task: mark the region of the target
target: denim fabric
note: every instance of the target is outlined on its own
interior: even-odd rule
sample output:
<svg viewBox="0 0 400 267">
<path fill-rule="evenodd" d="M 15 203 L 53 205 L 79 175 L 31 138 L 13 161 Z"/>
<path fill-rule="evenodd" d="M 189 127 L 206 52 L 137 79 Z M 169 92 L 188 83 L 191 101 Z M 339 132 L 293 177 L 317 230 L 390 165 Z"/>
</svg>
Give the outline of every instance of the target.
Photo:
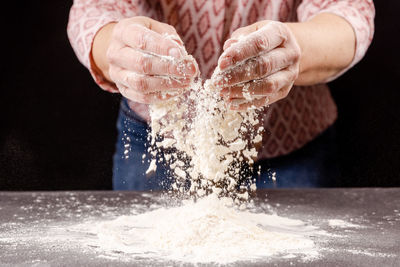
<svg viewBox="0 0 400 267">
<path fill-rule="evenodd" d="M 129 108 L 127 101 L 122 99 L 117 124 L 118 135 L 116 145 L 116 150 L 113 159 L 113 190 L 157 190 L 165 188 L 159 185 L 167 182 L 166 180 L 168 168 L 162 164 L 157 163 L 157 169 L 155 173 L 145 174 L 150 164 L 151 155 L 147 152 L 150 145 L 148 138 L 149 127 L 147 123 L 143 120 Z M 146 157 L 143 159 L 143 154 Z"/>
<path fill-rule="evenodd" d="M 256 178 L 257 188 L 283 188 L 328 187 L 332 187 L 337 184 L 335 180 L 339 178 L 340 171 L 339 164 L 337 147 L 336 143 L 337 141 L 336 128 L 335 123 L 319 136 L 315 139 L 297 151 L 295 151 L 288 155 L 280 157 L 257 162 L 254 169 L 257 170 L 261 165 L 261 170 L 260 175 L 254 173 L 254 178 Z M 273 179 L 275 175 L 275 182 Z"/>
<path fill-rule="evenodd" d="M 334 179 L 338 177 L 337 156 L 335 141 L 336 136 L 335 131 L 335 127 L 331 126 L 328 130 L 304 147 L 287 156 L 257 162 L 255 166 L 255 172 L 253 176 L 256 180 L 258 188 L 314 187 L 328 187 L 334 185 Z M 118 137 L 113 162 L 113 186 L 114 190 L 158 190 L 164 188 L 170 184 L 166 174 L 170 171 L 164 164 L 157 163 L 157 172 L 146 175 L 145 173 L 149 165 L 150 156 L 147 150 L 150 144 L 147 138 L 149 129 L 148 125 L 130 109 L 125 99 L 122 99 L 117 123 Z M 261 171 L 258 176 L 257 171 L 261 165 Z M 271 178 L 276 176 L 276 182 Z M 141 158 L 146 155 L 145 160 Z"/>
</svg>

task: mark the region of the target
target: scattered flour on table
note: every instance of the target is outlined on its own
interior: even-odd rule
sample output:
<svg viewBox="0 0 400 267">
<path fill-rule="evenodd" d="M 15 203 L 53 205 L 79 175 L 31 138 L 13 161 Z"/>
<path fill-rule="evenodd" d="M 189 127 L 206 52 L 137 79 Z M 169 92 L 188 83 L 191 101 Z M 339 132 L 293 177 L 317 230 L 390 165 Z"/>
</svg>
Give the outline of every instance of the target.
<svg viewBox="0 0 400 267">
<path fill-rule="evenodd" d="M 318 249 L 311 237 L 319 234 L 317 228 L 300 221 L 267 214 L 251 212 L 247 210 L 237 210 L 231 198 L 218 198 L 214 193 L 195 202 L 187 200 L 181 206 L 169 208 L 159 208 L 152 211 L 136 215 L 122 216 L 114 220 L 94 224 L 88 229 L 91 233 L 97 235 L 98 239 L 92 246 L 97 246 L 103 251 L 123 253 L 132 258 L 144 258 L 199 263 L 215 262 L 220 263 L 228 263 L 241 260 L 250 260 L 265 259 L 283 255 L 297 255 L 309 260 L 318 256 Z"/>
<path fill-rule="evenodd" d="M 358 255 L 363 255 L 373 257 L 395 257 L 397 256 L 393 254 L 378 252 L 374 251 L 362 250 L 350 249 L 345 251 L 347 251 L 347 252 Z"/>
<path fill-rule="evenodd" d="M 362 226 L 349 222 L 339 219 L 330 219 L 332 220 L 328 220 L 329 227 L 330 226 L 336 228 L 362 228 Z"/>
</svg>

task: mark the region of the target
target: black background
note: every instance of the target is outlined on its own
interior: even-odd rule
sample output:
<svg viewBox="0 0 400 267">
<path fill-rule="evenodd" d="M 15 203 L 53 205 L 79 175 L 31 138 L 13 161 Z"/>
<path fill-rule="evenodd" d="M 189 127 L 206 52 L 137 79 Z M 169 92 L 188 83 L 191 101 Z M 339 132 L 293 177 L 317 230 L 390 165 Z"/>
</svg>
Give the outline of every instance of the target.
<svg viewBox="0 0 400 267">
<path fill-rule="evenodd" d="M 111 176 L 112 158 L 116 137 L 115 122 L 117 117 L 119 96 L 101 91 L 92 80 L 88 72 L 77 60 L 67 39 L 66 28 L 71 1 L 38 1 L 12 1 L 14 6 L 2 9 L 1 51 L 0 136 L 0 190 L 36 190 L 111 189 Z M 339 137 L 338 145 L 341 169 L 336 186 L 400 186 L 400 87 L 398 83 L 400 76 L 400 27 L 399 19 L 400 2 L 395 0 L 375 1 L 377 15 L 375 37 L 366 57 L 351 70 L 330 85 L 339 109 L 339 118 L 337 122 Z"/>
</svg>

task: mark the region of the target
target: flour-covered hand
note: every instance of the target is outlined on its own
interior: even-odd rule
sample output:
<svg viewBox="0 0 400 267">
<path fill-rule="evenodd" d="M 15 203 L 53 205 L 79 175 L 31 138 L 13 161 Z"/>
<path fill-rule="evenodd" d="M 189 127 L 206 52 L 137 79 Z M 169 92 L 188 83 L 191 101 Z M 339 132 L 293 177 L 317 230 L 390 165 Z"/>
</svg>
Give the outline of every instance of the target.
<svg viewBox="0 0 400 267">
<path fill-rule="evenodd" d="M 151 19 L 146 17 L 135 17 L 122 20 L 115 25 L 107 52 L 107 57 L 109 64 L 108 74 L 120 91 L 122 95 L 131 100 L 137 102 L 149 104 L 159 102 L 181 93 L 189 86 L 193 78 L 197 72 L 197 66 L 195 60 L 187 56 L 184 46 L 175 29 L 171 26 Z"/>
<path fill-rule="evenodd" d="M 224 43 L 224 51 L 219 60 L 218 64 L 218 68 L 213 77 L 214 82 L 218 87 L 222 87 L 221 94 L 232 109 L 240 110 L 244 110 L 250 107 L 261 107 L 275 102 L 287 96 L 294 83 L 299 73 L 299 66 L 301 51 L 296 39 L 288 26 L 283 23 L 272 21 L 261 21 L 246 27 L 241 28 L 235 31 L 230 38 Z"/>
</svg>

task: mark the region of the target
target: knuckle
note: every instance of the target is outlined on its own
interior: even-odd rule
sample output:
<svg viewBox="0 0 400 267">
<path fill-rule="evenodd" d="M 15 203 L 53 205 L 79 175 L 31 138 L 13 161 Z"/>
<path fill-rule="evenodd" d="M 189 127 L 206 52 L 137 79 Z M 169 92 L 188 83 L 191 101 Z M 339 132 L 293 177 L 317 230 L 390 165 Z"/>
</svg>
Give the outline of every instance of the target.
<svg viewBox="0 0 400 267">
<path fill-rule="evenodd" d="M 300 55 L 299 51 L 296 50 L 298 49 L 291 49 L 288 56 L 288 60 L 290 63 L 294 63 L 298 61 L 299 61 L 300 57 Z"/>
<path fill-rule="evenodd" d="M 279 90 L 278 85 L 279 87 L 279 82 L 275 79 L 271 79 L 271 87 L 273 91 L 275 91 Z"/>
<path fill-rule="evenodd" d="M 121 79 L 119 72 L 119 69 L 111 65 L 108 71 L 108 73 L 110 77 L 111 80 L 115 83 L 121 83 L 122 85 L 123 81 Z"/>
<path fill-rule="evenodd" d="M 116 82 L 116 71 L 114 67 L 112 66 L 110 66 L 108 72 L 111 79 L 115 82 Z"/>
<path fill-rule="evenodd" d="M 142 57 L 139 57 L 138 62 L 139 68 L 142 73 L 147 74 L 151 73 L 152 69 L 152 61 L 148 58 L 144 56 L 140 56 Z"/>
<path fill-rule="evenodd" d="M 294 57 L 293 55 L 294 61 L 296 61 L 296 62 L 300 60 L 301 54 L 299 49 L 295 49 L 294 52 Z"/>
<path fill-rule="evenodd" d="M 266 67 L 267 68 L 265 61 L 260 58 L 258 60 L 257 58 L 256 64 L 256 68 L 255 73 L 259 75 L 259 76 L 263 75 L 266 71 Z"/>
<path fill-rule="evenodd" d="M 267 60 L 265 57 L 261 57 L 259 60 L 258 65 L 258 74 L 261 75 L 265 75 L 271 72 L 271 61 Z"/>
<path fill-rule="evenodd" d="M 169 74 L 180 73 L 180 72 L 174 64 L 162 64 L 165 66 L 162 68 L 164 72 Z"/>
<path fill-rule="evenodd" d="M 148 82 L 146 78 L 144 77 L 137 77 L 135 80 L 135 89 L 140 92 L 142 92 L 142 93 L 147 91 L 148 89 Z"/>
<path fill-rule="evenodd" d="M 111 50 L 111 46 L 106 52 L 106 57 L 108 61 L 108 62 L 113 63 L 114 63 L 114 52 Z"/>
<path fill-rule="evenodd" d="M 147 43 L 145 33 L 144 33 L 141 31 L 139 31 L 136 36 L 136 44 L 137 48 L 141 49 L 142 50 L 146 50 L 147 46 Z"/>
<path fill-rule="evenodd" d="M 121 84 L 117 83 L 116 84 L 116 85 L 118 89 L 122 96 L 127 97 L 127 88 Z"/>
<path fill-rule="evenodd" d="M 260 49 L 261 51 L 264 46 L 264 43 L 262 39 L 263 38 L 256 38 L 254 42 L 255 49 L 259 51 Z"/>
<path fill-rule="evenodd" d="M 123 76 L 123 81 L 121 82 L 123 82 L 128 86 L 131 88 L 136 90 L 137 84 L 136 78 L 135 76 L 137 75 L 129 74 L 124 77 Z"/>
<path fill-rule="evenodd" d="M 298 76 L 298 73 L 296 72 L 290 72 L 289 77 L 289 81 L 292 82 L 296 80 Z"/>
<path fill-rule="evenodd" d="M 107 50 L 106 53 L 106 57 L 109 63 L 115 63 L 116 57 L 116 51 L 114 47 L 114 46 L 111 45 Z"/>
<path fill-rule="evenodd" d="M 142 56 L 138 56 L 136 59 L 136 66 L 138 70 L 143 70 L 143 66 L 145 63 L 145 58 Z"/>
<path fill-rule="evenodd" d="M 287 97 L 289 93 L 289 92 L 288 88 L 284 88 L 283 90 L 282 88 L 282 95 L 283 97 Z"/>
<path fill-rule="evenodd" d="M 268 45 L 268 40 L 264 37 L 258 37 L 254 39 L 254 44 L 257 51 L 260 51 L 265 49 Z"/>
<path fill-rule="evenodd" d="M 231 60 L 232 64 L 233 65 L 237 64 L 240 60 L 240 56 L 239 53 L 235 53 L 237 52 L 233 53 L 231 56 Z"/>
<path fill-rule="evenodd" d="M 266 91 L 270 93 L 271 92 L 277 91 L 276 90 L 276 81 L 273 79 L 268 79 L 268 77 L 265 81 L 264 87 Z"/>
<path fill-rule="evenodd" d="M 278 98 L 281 99 L 282 99 L 288 96 L 289 92 L 289 87 L 285 87 L 278 91 Z"/>
</svg>

